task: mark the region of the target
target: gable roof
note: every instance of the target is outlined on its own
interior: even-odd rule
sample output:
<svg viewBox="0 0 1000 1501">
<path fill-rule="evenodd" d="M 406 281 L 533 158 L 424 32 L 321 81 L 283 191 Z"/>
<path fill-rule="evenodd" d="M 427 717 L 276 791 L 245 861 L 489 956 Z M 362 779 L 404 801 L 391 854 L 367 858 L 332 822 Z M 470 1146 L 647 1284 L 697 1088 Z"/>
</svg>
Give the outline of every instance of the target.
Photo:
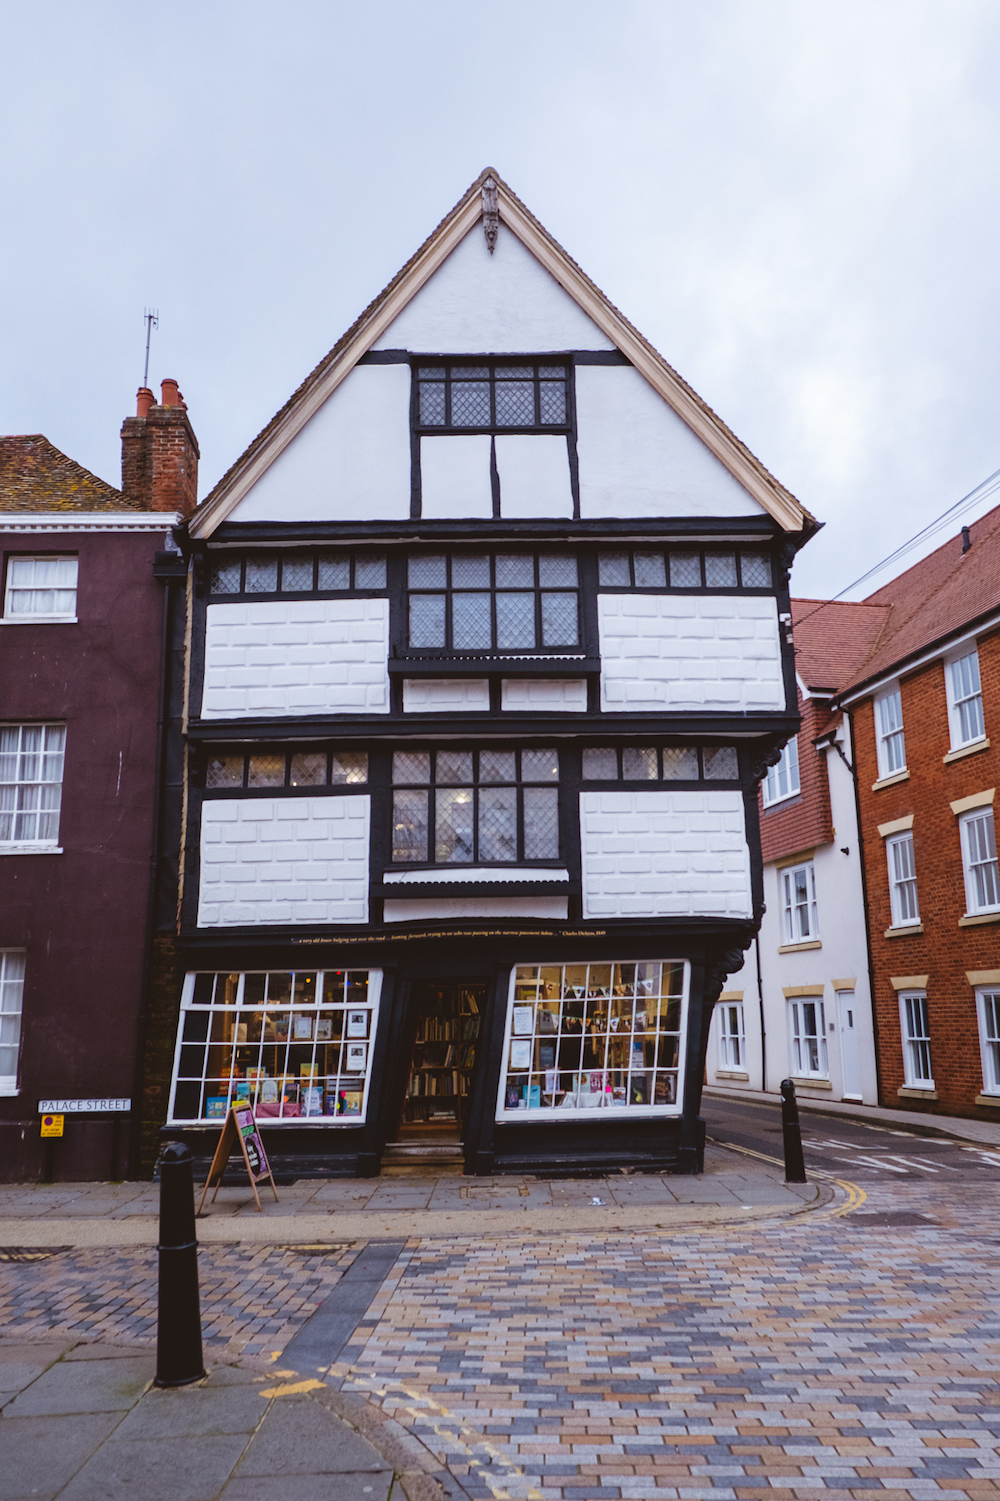
<svg viewBox="0 0 1000 1501">
<path fill-rule="evenodd" d="M 787 491 L 594 284 L 492 169 L 486 168 L 419 249 L 334 346 L 223 477 L 187 521 L 192 536 L 209 537 L 442 264 L 483 215 L 483 187 L 490 177 L 496 183 L 499 219 L 512 232 L 751 495 L 788 532 L 809 536 L 818 526 L 811 514 Z"/>
<path fill-rule="evenodd" d="M 884 630 L 890 611 L 888 605 L 865 602 L 827 601 L 795 598 L 791 601 L 796 672 L 810 692 L 832 694 L 857 673 L 870 656 Z"/>
<path fill-rule="evenodd" d="M 60 451 L 42 434 L 0 436 L 0 512 L 83 512 L 88 513 L 119 510 L 142 510 L 143 506 L 92 473 Z"/>
</svg>

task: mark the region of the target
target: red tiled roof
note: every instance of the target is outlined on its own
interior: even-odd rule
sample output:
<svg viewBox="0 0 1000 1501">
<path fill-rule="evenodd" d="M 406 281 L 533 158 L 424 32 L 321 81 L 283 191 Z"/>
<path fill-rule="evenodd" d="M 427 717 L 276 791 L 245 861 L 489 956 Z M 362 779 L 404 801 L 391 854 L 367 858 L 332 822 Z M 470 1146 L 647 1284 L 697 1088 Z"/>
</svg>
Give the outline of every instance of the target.
<svg viewBox="0 0 1000 1501">
<path fill-rule="evenodd" d="M 796 670 L 808 690 L 833 692 L 856 675 L 872 652 L 885 628 L 890 612 L 888 606 L 848 602 L 793 599 L 791 603 Z"/>
<path fill-rule="evenodd" d="M 0 512 L 92 512 L 116 510 L 141 510 L 142 506 L 77 463 L 59 450 L 42 434 L 0 436 Z"/>
</svg>

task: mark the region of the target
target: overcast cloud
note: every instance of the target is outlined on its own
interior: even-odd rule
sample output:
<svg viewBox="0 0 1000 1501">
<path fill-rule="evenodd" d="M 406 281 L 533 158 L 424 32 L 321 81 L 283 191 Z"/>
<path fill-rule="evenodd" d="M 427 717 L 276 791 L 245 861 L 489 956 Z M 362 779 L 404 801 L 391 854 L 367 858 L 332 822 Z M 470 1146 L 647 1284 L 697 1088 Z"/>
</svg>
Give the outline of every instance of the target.
<svg viewBox="0 0 1000 1501">
<path fill-rule="evenodd" d="M 200 441 L 202 497 L 486 164 L 492 164 L 619 307 L 826 527 L 796 563 L 795 591 L 816 596 L 836 592 L 1000 465 L 997 155 L 1000 9 L 988 0 L 610 0 L 394 3 L 175 1 L 169 5 L 41 3 L 4 6 L 5 81 L 0 104 L 0 362 L 0 431 L 39 432 L 112 483 L 120 483 L 119 429 L 142 375 L 144 305 L 160 307 L 149 376 L 178 378 Z"/>
</svg>

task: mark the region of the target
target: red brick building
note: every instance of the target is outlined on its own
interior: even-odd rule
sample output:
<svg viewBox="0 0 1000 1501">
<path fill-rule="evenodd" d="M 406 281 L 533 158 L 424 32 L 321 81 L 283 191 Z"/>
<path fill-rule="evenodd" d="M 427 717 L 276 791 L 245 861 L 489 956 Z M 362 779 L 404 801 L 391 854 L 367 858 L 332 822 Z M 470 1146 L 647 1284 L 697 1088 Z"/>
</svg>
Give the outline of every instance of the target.
<svg viewBox="0 0 1000 1501">
<path fill-rule="evenodd" d="M 1000 751 L 991 741 L 1000 731 L 1000 507 L 864 601 L 883 617 L 867 658 L 836 696 L 852 719 L 868 907 L 881 1098 L 884 1105 L 994 1120 L 1000 1110 L 1000 900 L 994 818 L 995 789 L 1000 776 Z"/>
</svg>

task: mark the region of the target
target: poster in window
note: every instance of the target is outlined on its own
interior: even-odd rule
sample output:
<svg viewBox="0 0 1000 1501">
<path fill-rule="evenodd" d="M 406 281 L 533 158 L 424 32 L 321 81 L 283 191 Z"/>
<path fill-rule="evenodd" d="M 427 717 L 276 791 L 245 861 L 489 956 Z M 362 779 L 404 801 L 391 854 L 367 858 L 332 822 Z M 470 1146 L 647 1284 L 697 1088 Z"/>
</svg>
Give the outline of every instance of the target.
<svg viewBox="0 0 1000 1501">
<path fill-rule="evenodd" d="M 513 1035 L 518 1036 L 530 1036 L 533 1031 L 533 1007 L 529 1005 L 515 1005 L 513 1009 Z"/>
<path fill-rule="evenodd" d="M 348 1043 L 346 1050 L 346 1062 L 345 1071 L 351 1073 L 364 1073 L 366 1068 L 367 1052 L 367 1044 L 354 1042 L 356 1043 Z"/>
<path fill-rule="evenodd" d="M 328 1014 L 318 1016 L 316 1024 L 316 1037 L 317 1041 L 330 1041 L 332 1037 L 332 1017 Z"/>
<path fill-rule="evenodd" d="M 338 1092 L 337 1105 L 337 1114 L 346 1117 L 360 1117 L 362 1105 L 362 1091 L 358 1089 L 343 1089 Z"/>
<path fill-rule="evenodd" d="M 305 1040 L 312 1040 L 312 1035 L 313 1017 L 306 1015 L 296 1015 L 294 1019 L 294 1037 L 296 1041 Z"/>
<path fill-rule="evenodd" d="M 529 1069 L 531 1060 L 531 1042 L 527 1040 L 513 1040 L 510 1045 L 510 1069 L 516 1071 Z"/>
<path fill-rule="evenodd" d="M 348 1010 L 346 1034 L 348 1038 L 368 1038 L 369 1012 L 365 1010 Z"/>
</svg>

